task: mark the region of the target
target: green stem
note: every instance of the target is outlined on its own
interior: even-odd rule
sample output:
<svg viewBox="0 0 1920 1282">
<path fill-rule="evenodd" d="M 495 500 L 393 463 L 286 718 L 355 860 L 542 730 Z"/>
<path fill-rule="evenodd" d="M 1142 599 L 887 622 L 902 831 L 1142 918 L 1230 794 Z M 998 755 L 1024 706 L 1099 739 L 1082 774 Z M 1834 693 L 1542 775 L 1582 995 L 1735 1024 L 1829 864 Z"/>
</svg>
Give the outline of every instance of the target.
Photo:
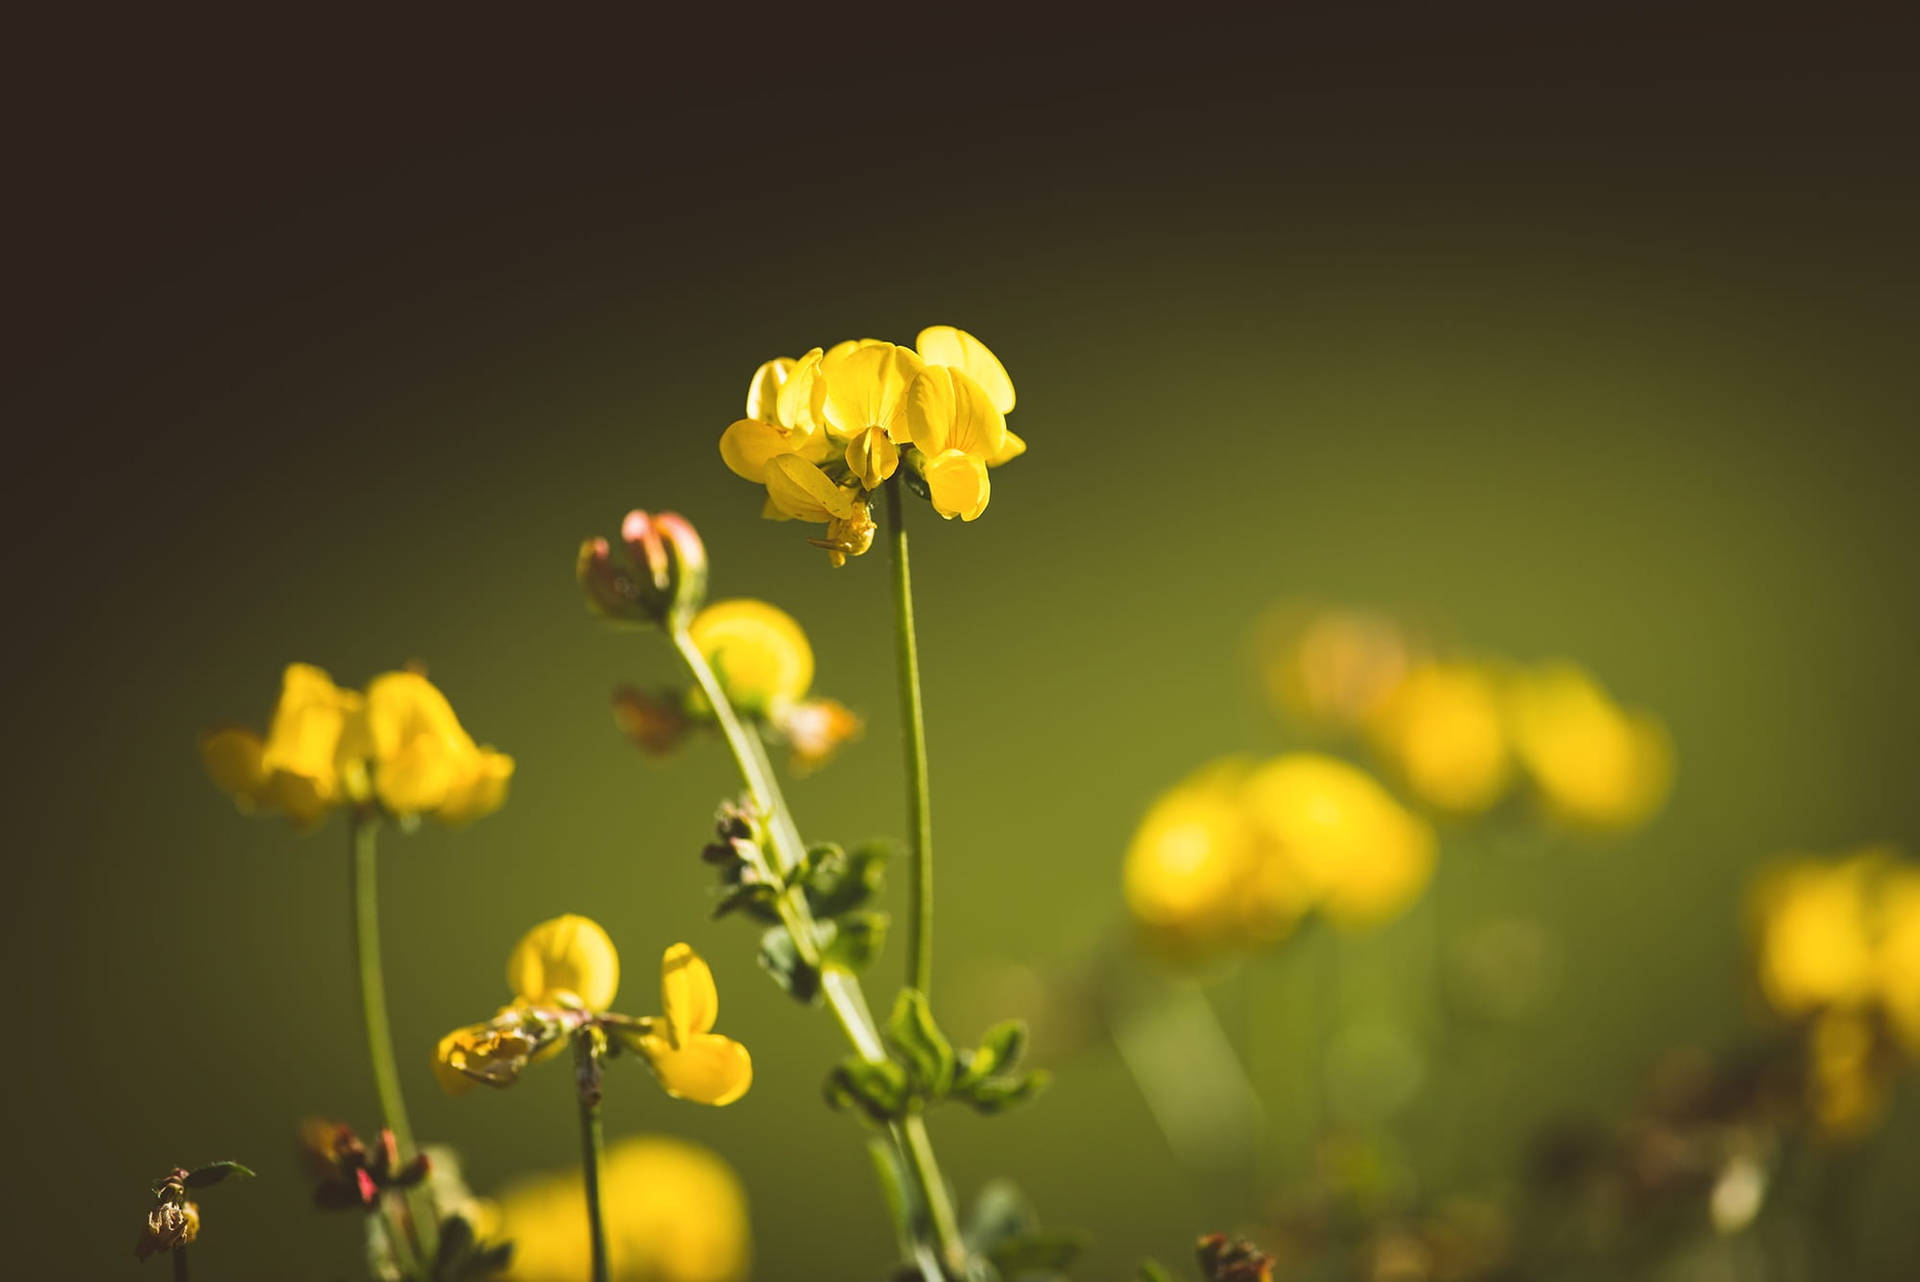
<svg viewBox="0 0 1920 1282">
<path fill-rule="evenodd" d="M 353 850 L 353 894 L 355 906 L 355 934 L 363 1015 L 375 1085 L 385 1127 L 392 1131 L 403 1163 L 416 1152 L 401 1090 L 386 1001 L 379 929 L 377 839 L 380 820 L 376 812 L 364 808 L 355 810 L 349 823 Z M 409 1193 L 407 1203 L 419 1257 L 430 1265 L 438 1250 L 438 1226 L 425 1185 Z M 397 1249 L 406 1237 L 397 1223 L 391 1232 Z"/>
<path fill-rule="evenodd" d="M 189 1282 L 189 1270 L 186 1246 L 177 1246 L 171 1251 L 172 1261 L 172 1271 L 174 1282 Z"/>
<path fill-rule="evenodd" d="M 913 606 L 907 532 L 903 517 L 899 478 L 887 484 L 888 513 L 898 677 L 911 851 L 909 868 L 908 985 L 930 996 L 932 969 L 933 894 L 932 889 L 932 835 L 929 768 Z"/>
<path fill-rule="evenodd" d="M 591 1253 L 593 1282 L 609 1282 L 610 1270 L 601 1187 L 604 1158 L 604 1135 L 597 1078 L 598 1072 L 591 1032 L 583 1032 L 575 1040 L 582 1152 L 582 1166 Z"/>
<path fill-rule="evenodd" d="M 685 627 L 670 633 L 677 652 L 707 700 L 756 808 L 767 820 L 773 872 L 783 875 L 800 866 L 806 849 L 758 735 L 740 720 L 719 680 Z M 775 906 L 802 959 L 821 970 L 821 993 L 850 1045 L 867 1062 L 887 1061 L 886 1047 L 856 976 L 841 967 L 823 963 L 816 926 L 803 894 L 782 894 Z M 889 1136 L 912 1178 L 921 1204 L 926 1208 L 935 1262 L 919 1261 L 929 1282 L 967 1277 L 967 1252 L 922 1119 L 913 1116 L 889 1128 Z"/>
</svg>

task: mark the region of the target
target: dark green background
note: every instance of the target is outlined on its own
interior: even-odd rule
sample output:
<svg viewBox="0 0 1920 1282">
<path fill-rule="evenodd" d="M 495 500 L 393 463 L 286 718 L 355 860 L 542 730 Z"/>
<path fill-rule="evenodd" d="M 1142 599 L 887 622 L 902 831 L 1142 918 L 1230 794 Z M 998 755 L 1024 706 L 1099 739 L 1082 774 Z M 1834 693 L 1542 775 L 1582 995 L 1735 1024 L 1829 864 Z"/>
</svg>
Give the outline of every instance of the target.
<svg viewBox="0 0 1920 1282">
<path fill-rule="evenodd" d="M 716 1146 L 749 1183 L 762 1276 L 878 1276 L 889 1247 L 855 1129 L 817 1104 L 834 1038 L 761 980 L 741 927 L 707 923 L 699 840 L 730 773 L 712 744 L 651 768 L 618 739 L 605 709 L 611 685 L 670 673 L 662 646 L 595 626 L 570 579 L 574 546 L 636 505 L 682 510 L 708 538 L 717 594 L 767 596 L 800 617 L 820 651 L 818 686 L 869 715 L 868 739 L 792 794 L 809 834 L 850 837 L 901 828 L 883 559 L 833 572 L 719 463 L 714 444 L 757 361 L 841 338 L 958 323 L 988 340 L 1014 373 L 1029 456 L 996 475 L 993 507 L 971 527 L 912 512 L 940 850 L 939 974 L 956 1022 L 985 1019 L 996 965 L 1056 968 L 1116 922 L 1119 852 L 1153 792 L 1212 754 L 1281 746 L 1242 659 L 1246 628 L 1272 600 L 1301 593 L 1414 608 L 1477 645 L 1527 658 L 1572 654 L 1672 724 L 1681 770 L 1671 809 L 1641 837 L 1446 869 L 1475 903 L 1551 922 L 1565 958 L 1547 1015 L 1480 1048 L 1501 1072 L 1468 1074 L 1473 1141 L 1444 1159 L 1463 1179 L 1497 1182 L 1530 1125 L 1565 1108 L 1625 1106 L 1660 1050 L 1749 1028 L 1736 900 L 1749 866 L 1772 851 L 1915 838 L 1914 153 L 1900 113 L 1914 104 L 1887 32 L 1625 17 L 1541 27 L 1387 5 L 1241 31 L 1202 17 L 1169 28 L 972 19 L 929 34 L 812 16 L 627 33 L 133 28 L 24 32 L 10 110 L 17 319 L 4 514 L 12 621 L 7 1101 L 12 1264 L 42 1277 L 127 1274 L 146 1181 L 177 1161 L 240 1157 L 264 1178 L 208 1197 L 202 1275 L 321 1277 L 352 1259 L 351 1224 L 311 1217 L 291 1152 L 294 1121 L 316 1112 L 373 1122 L 350 968 L 345 835 L 240 820 L 203 780 L 193 743 L 203 725 L 265 718 L 284 661 L 311 660 L 348 682 L 422 659 L 475 734 L 519 759 L 510 805 L 470 830 L 388 841 L 384 870 L 392 997 L 417 1130 L 462 1146 L 479 1186 L 574 1157 L 564 1073 L 537 1073 L 512 1093 L 446 1101 L 425 1069 L 432 1038 L 501 999 L 503 954 L 527 924 L 565 910 L 602 920 L 627 955 L 626 1006 L 651 1009 L 650 955 L 684 937 L 714 962 L 724 1029 L 755 1049 L 755 1091 L 724 1112 L 670 1103 L 636 1071 L 610 1098 L 612 1131 L 667 1130 Z M 1052 1221 L 1093 1231 L 1087 1277 L 1109 1277 L 1243 1215 L 1239 1192 L 1177 1171 L 1117 1060 L 1098 1050 L 1061 1062 L 1057 1088 L 1015 1122 L 940 1115 L 935 1137 L 960 1186 L 1015 1172 Z M 1861 1207 L 1878 1269 L 1914 1259 L 1910 1107 Z"/>
</svg>

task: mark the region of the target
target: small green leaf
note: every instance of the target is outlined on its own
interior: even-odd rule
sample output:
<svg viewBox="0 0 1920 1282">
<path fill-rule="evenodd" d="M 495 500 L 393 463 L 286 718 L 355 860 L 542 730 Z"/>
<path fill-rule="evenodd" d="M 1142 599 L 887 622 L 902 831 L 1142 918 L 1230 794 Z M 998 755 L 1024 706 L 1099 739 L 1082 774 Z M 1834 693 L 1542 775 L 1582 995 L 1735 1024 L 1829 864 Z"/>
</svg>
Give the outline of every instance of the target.
<svg viewBox="0 0 1920 1282">
<path fill-rule="evenodd" d="M 801 957 L 789 932 L 782 926 L 774 926 L 763 935 L 757 961 L 792 997 L 810 1006 L 819 1000 L 820 972 Z"/>
<path fill-rule="evenodd" d="M 1173 1276 L 1162 1266 L 1156 1261 L 1147 1257 L 1140 1262 L 1136 1282 L 1175 1282 Z"/>
<path fill-rule="evenodd" d="M 1014 1068 L 1025 1051 L 1028 1038 L 1026 1025 L 1020 1020 L 1009 1020 L 990 1028 L 984 1036 L 979 1050 L 964 1054 L 962 1069 L 956 1082 L 956 1090 L 964 1090 L 983 1080 L 1001 1075 Z"/>
<path fill-rule="evenodd" d="M 989 1254 L 999 1243 L 1038 1229 L 1038 1218 L 1025 1194 L 1012 1180 L 997 1177 L 984 1185 L 971 1208 L 963 1235 L 971 1248 L 978 1254 Z"/>
<path fill-rule="evenodd" d="M 1084 1248 L 1084 1236 L 1072 1232 L 1036 1230 L 1002 1240 L 987 1253 L 1004 1282 L 1039 1276 L 1057 1277 L 1063 1275 Z"/>
<path fill-rule="evenodd" d="M 744 911 L 762 922 L 773 923 L 779 921 L 776 906 L 778 890 L 766 882 L 750 882 L 731 887 L 721 897 L 711 911 L 711 917 L 716 920 L 736 911 Z"/>
<path fill-rule="evenodd" d="M 823 1092 L 829 1105 L 839 1111 L 855 1105 L 872 1120 L 882 1125 L 903 1117 L 908 1107 L 910 1092 L 906 1071 L 898 1064 L 890 1060 L 873 1062 L 851 1057 L 839 1065 L 830 1073 Z"/>
<path fill-rule="evenodd" d="M 890 852 L 884 843 L 870 842 L 856 848 L 850 852 L 832 844 L 812 847 L 800 879 L 813 912 L 819 917 L 834 918 L 858 909 L 876 897 L 883 884 L 885 863 Z"/>
<path fill-rule="evenodd" d="M 925 995 L 915 988 L 901 990 L 887 1025 L 887 1039 L 906 1063 L 919 1094 L 930 1101 L 945 1097 L 952 1086 L 957 1059 L 951 1044 L 934 1021 Z"/>
<path fill-rule="evenodd" d="M 876 912 L 850 913 L 833 924 L 832 938 L 823 956 L 823 963 L 837 965 L 856 973 L 866 968 L 882 951 L 888 920 L 887 914 Z"/>
<path fill-rule="evenodd" d="M 244 1165 L 233 1161 L 221 1161 L 206 1165 L 191 1172 L 184 1181 L 186 1187 L 196 1189 L 208 1187 L 217 1184 L 230 1177 L 254 1178 L 256 1173 Z"/>
<path fill-rule="evenodd" d="M 960 1095 L 977 1111 L 988 1115 L 996 1114 L 1031 1098 L 1048 1085 L 1049 1075 L 1042 1071 L 1035 1071 L 1014 1077 L 993 1078 L 973 1083 Z"/>
</svg>

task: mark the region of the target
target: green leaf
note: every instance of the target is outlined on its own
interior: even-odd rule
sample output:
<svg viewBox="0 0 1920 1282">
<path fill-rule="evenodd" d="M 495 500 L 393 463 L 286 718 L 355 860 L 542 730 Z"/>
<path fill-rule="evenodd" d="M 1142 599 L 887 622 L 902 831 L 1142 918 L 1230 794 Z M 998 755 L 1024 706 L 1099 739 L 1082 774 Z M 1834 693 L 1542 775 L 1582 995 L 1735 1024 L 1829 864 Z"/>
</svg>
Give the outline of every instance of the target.
<svg viewBox="0 0 1920 1282">
<path fill-rule="evenodd" d="M 991 1078 L 973 1083 L 963 1092 L 958 1092 L 976 1111 L 990 1115 L 999 1113 L 1031 1098 L 1045 1087 L 1051 1078 L 1044 1071 L 1035 1071 L 1014 1077 Z"/>
<path fill-rule="evenodd" d="M 757 919 L 769 923 L 778 922 L 778 913 L 775 906 L 779 891 L 773 886 L 764 882 L 750 882 L 731 887 L 722 896 L 711 911 L 711 918 L 719 919 L 733 912 L 743 910 Z"/>
<path fill-rule="evenodd" d="M 1029 1034 L 1023 1021 L 1009 1020 L 990 1028 L 984 1036 L 979 1050 L 963 1054 L 961 1071 L 956 1082 L 956 1090 L 964 1091 L 983 1080 L 1001 1075 L 1014 1068 L 1025 1051 Z"/>
<path fill-rule="evenodd" d="M 837 965 L 854 972 L 864 970 L 882 951 L 888 920 L 887 914 L 876 912 L 852 913 L 833 923 L 832 937 L 823 956 L 823 964 Z"/>
<path fill-rule="evenodd" d="M 934 1021 L 925 995 L 915 988 L 901 990 L 887 1025 L 887 1038 L 907 1066 L 915 1086 L 924 1098 L 934 1100 L 944 1097 L 952 1087 L 956 1063 L 953 1047 Z"/>
<path fill-rule="evenodd" d="M 1001 1278 L 1008 1282 L 1038 1276 L 1057 1277 L 1063 1275 L 1084 1248 L 1084 1236 L 1073 1232 L 1037 1230 L 1005 1239 L 987 1252 Z"/>
<path fill-rule="evenodd" d="M 963 1235 L 975 1253 L 986 1254 L 1001 1242 L 1038 1229 L 1038 1218 L 1023 1191 L 1011 1180 L 997 1177 L 984 1185 L 971 1208 Z"/>
<path fill-rule="evenodd" d="M 849 852 L 832 843 L 811 848 L 801 878 L 810 906 L 817 917 L 835 918 L 861 907 L 877 896 L 883 884 L 885 863 L 890 851 L 884 843 L 869 842 Z"/>
<path fill-rule="evenodd" d="M 1141 1260 L 1137 1275 L 1137 1282 L 1175 1282 L 1173 1276 L 1162 1266 L 1156 1261 L 1150 1258 Z"/>
<path fill-rule="evenodd" d="M 827 1103 L 838 1111 L 855 1105 L 872 1120 L 881 1126 L 905 1116 L 910 1098 L 910 1088 L 906 1072 L 901 1065 L 889 1060 L 874 1062 L 851 1057 L 834 1068 L 828 1077 L 824 1091 Z"/>
<path fill-rule="evenodd" d="M 208 1187 L 219 1183 L 230 1177 L 255 1178 L 255 1172 L 241 1163 L 230 1161 L 221 1161 L 206 1165 L 191 1172 L 184 1181 L 186 1187 L 196 1189 Z"/>
<path fill-rule="evenodd" d="M 775 926 L 763 934 L 757 962 L 796 1000 L 809 1005 L 817 1003 L 820 993 L 820 972 L 801 957 L 789 932 L 782 926 Z"/>
</svg>

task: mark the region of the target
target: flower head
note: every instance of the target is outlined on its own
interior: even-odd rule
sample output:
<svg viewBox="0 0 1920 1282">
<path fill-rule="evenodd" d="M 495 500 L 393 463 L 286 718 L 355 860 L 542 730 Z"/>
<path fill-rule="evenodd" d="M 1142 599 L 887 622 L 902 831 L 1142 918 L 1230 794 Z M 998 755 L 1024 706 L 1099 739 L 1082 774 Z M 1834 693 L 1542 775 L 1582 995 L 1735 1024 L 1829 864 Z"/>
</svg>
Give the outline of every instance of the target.
<svg viewBox="0 0 1920 1282">
<path fill-rule="evenodd" d="M 1512 759 L 1499 675 L 1482 664 L 1453 661 L 1423 663 L 1409 672 L 1379 701 L 1370 718 L 1373 740 L 1383 756 L 1395 765 L 1414 796 L 1434 807 L 1457 815 L 1485 812 L 1505 794 L 1512 775 Z"/>
<path fill-rule="evenodd" d="M 295 662 L 285 670 L 281 695 L 264 739 L 244 727 L 215 730 L 201 737 L 202 758 L 211 778 L 244 811 L 278 812 L 302 827 L 316 826 L 334 806 L 377 804 L 400 819 L 428 813 L 445 823 L 460 824 L 492 812 L 503 803 L 515 763 L 507 755 L 477 745 L 461 726 L 445 696 L 417 671 L 390 672 L 374 679 L 364 694 L 337 686 L 323 669 Z"/>
<path fill-rule="evenodd" d="M 1570 663 L 1542 664 L 1515 679 L 1510 694 L 1513 741 L 1519 758 L 1551 811 L 1572 825 L 1602 829 L 1630 828 L 1643 822 L 1666 801 L 1673 774 L 1673 747 L 1664 725 L 1650 714 L 1620 707 L 1590 675 Z"/>
<path fill-rule="evenodd" d="M 748 598 L 715 602 L 695 616 L 689 628 L 692 639 L 719 678 L 730 700 L 743 711 L 764 714 L 805 697 L 814 676 L 814 654 L 803 629 L 789 614 L 768 603 Z"/>
<path fill-rule="evenodd" d="M 793 360 L 782 358 L 761 365 L 749 385 L 746 416 L 725 429 L 719 446 L 724 463 L 738 475 L 767 487 L 766 515 L 827 525 L 827 537 L 818 541 L 835 565 L 865 552 L 873 539 L 869 497 L 904 468 L 941 516 L 972 521 L 984 512 L 991 494 L 987 471 L 1020 455 L 1026 444 L 1005 426 L 1016 399 L 1012 382 L 1000 360 L 974 336 L 947 325 L 922 330 L 913 349 L 874 339 L 849 340 Z"/>
<path fill-rule="evenodd" d="M 743 1045 L 712 1032 L 719 1000 L 710 970 L 687 944 L 675 944 L 662 961 L 662 1016 L 639 1018 L 616 1014 L 609 1009 L 618 990 L 619 960 L 611 941 L 598 923 L 574 914 L 541 923 L 526 934 L 508 958 L 507 979 L 515 1000 L 489 1021 L 457 1029 L 440 1039 L 434 1057 L 436 1077 L 450 1094 L 464 1094 L 476 1083 L 502 1087 L 513 1084 L 530 1063 L 556 1055 L 569 1039 L 587 1037 L 597 1047 L 624 1047 L 644 1057 L 668 1095 L 701 1103 L 724 1106 L 744 1095 L 751 1083 L 751 1060 Z"/>
</svg>

